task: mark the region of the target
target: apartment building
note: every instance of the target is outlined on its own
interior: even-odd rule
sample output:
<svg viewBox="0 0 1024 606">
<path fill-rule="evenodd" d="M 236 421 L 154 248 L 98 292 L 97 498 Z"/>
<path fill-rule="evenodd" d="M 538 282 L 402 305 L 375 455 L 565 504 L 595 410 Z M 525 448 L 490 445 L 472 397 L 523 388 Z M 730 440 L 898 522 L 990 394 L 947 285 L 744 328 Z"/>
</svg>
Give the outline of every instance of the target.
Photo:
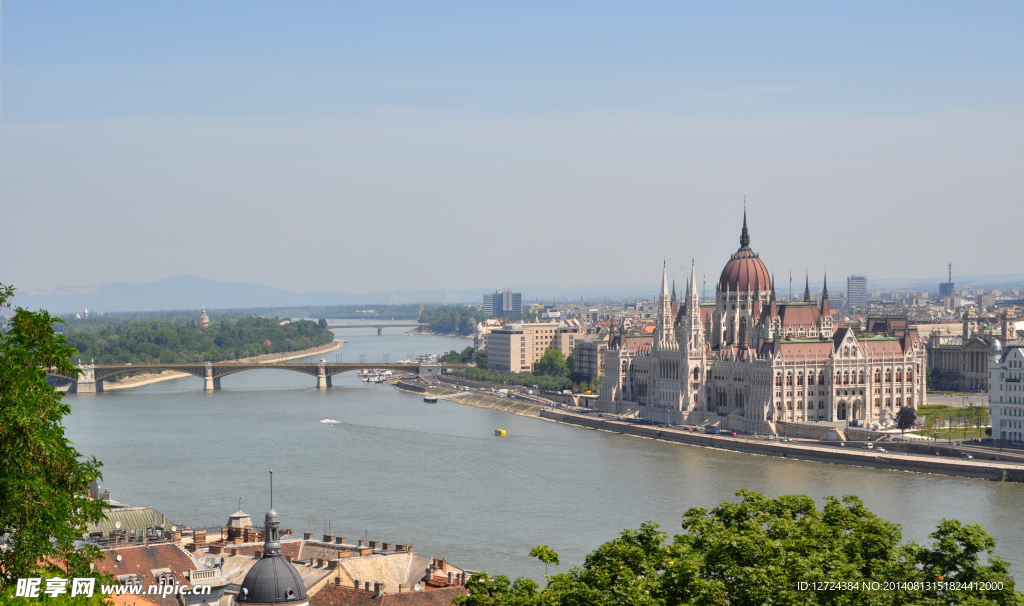
<svg viewBox="0 0 1024 606">
<path fill-rule="evenodd" d="M 534 366 L 549 349 L 557 349 L 567 356 L 572 355 L 577 341 L 583 338 L 584 331 L 578 321 L 570 320 L 565 322 L 551 323 L 518 323 L 508 324 L 499 329 L 491 330 L 487 337 L 488 369 L 494 371 L 518 373 L 528 373 L 533 371 Z"/>
</svg>

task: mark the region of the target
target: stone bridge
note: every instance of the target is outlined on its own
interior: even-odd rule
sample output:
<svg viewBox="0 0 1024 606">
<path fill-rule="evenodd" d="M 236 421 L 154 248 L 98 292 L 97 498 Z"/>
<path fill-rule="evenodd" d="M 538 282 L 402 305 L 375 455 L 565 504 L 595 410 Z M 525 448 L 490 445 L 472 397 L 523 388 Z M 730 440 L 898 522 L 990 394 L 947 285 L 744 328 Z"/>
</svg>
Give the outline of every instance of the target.
<svg viewBox="0 0 1024 606">
<path fill-rule="evenodd" d="M 270 369 L 287 370 L 301 373 L 316 377 L 318 388 L 332 387 L 331 376 L 341 373 L 360 370 L 368 367 L 405 372 L 411 372 L 426 376 L 441 374 L 442 368 L 465 368 L 466 364 L 406 364 L 384 363 L 375 364 L 357 363 L 336 363 L 321 361 L 322 362 L 268 363 L 211 362 L 195 363 L 118 365 L 79 364 L 78 368 L 83 372 L 80 376 L 70 378 L 75 384 L 71 391 L 75 393 L 94 393 L 103 391 L 101 382 L 123 374 L 134 372 L 157 372 L 169 370 L 193 375 L 204 379 L 205 390 L 219 390 L 221 377 L 244 371 Z"/>
</svg>

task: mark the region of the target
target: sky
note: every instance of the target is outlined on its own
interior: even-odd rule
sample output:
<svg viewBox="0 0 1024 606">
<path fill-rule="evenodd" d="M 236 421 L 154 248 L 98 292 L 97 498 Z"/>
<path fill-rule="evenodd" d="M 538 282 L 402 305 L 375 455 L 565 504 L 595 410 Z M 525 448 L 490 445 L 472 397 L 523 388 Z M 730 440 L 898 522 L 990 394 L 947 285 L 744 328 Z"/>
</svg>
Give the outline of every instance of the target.
<svg viewBox="0 0 1024 606">
<path fill-rule="evenodd" d="M 25 290 L 113 282 L 146 282 L 176 275 L 265 284 L 295 291 L 358 292 L 476 286 L 658 284 L 663 260 L 681 283 L 692 261 L 711 283 L 737 247 L 745 198 L 753 248 L 777 276 L 868 274 L 869 279 L 940 276 L 952 261 L 955 275 L 1021 272 L 1017 257 L 1006 252 L 1024 218 L 1024 2 L 698 3 L 515 3 L 5 2 L 2 6 L 2 117 L 0 127 L 0 281 Z"/>
</svg>

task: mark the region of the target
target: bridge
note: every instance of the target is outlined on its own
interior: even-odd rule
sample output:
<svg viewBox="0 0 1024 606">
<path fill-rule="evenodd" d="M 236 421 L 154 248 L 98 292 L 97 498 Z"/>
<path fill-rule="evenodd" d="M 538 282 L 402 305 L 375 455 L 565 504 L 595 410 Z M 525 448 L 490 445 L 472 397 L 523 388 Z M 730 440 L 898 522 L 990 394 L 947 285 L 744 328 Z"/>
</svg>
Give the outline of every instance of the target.
<svg viewBox="0 0 1024 606">
<path fill-rule="evenodd" d="M 377 328 L 379 329 L 391 327 L 424 327 L 430 325 L 427 323 L 411 322 L 394 322 L 390 323 L 357 323 L 335 324 L 328 324 L 327 329 L 335 328 L 339 329 L 354 328 Z"/>
<path fill-rule="evenodd" d="M 337 363 L 322 361 L 321 362 L 263 363 L 220 362 L 120 365 L 82 364 L 77 365 L 83 374 L 68 378 L 75 383 L 72 389 L 73 393 L 94 393 L 103 391 L 102 386 L 103 381 L 131 372 L 156 372 L 168 370 L 175 371 L 203 378 L 205 390 L 217 390 L 221 388 L 220 381 L 222 377 L 244 371 L 272 369 L 293 371 L 316 377 L 316 388 L 327 388 L 332 386 L 331 376 L 338 374 L 363 369 L 368 367 L 405 372 L 417 373 L 423 376 L 440 375 L 443 368 L 459 369 L 467 366 L 466 364 L 368 363 Z"/>
</svg>

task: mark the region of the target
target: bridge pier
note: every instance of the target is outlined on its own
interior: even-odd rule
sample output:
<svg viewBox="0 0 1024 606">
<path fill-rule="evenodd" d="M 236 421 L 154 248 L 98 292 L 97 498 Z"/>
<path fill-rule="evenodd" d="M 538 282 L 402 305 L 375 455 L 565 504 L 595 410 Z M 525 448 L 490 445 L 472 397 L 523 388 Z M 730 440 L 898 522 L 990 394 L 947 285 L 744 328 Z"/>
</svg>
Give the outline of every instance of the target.
<svg viewBox="0 0 1024 606">
<path fill-rule="evenodd" d="M 74 393 L 97 393 L 103 391 L 102 379 L 99 381 L 95 380 L 94 367 L 92 364 L 79 364 L 78 368 L 82 370 L 82 374 L 78 376 L 71 390 Z"/>
<path fill-rule="evenodd" d="M 210 391 L 215 390 L 221 390 L 221 378 L 214 378 L 213 369 L 212 364 L 208 361 L 204 363 L 205 368 L 204 379 L 204 390 Z"/>
<path fill-rule="evenodd" d="M 331 376 L 326 374 L 326 364 L 322 360 L 319 364 L 317 379 L 317 388 L 320 389 L 332 387 L 332 383 Z"/>
</svg>

